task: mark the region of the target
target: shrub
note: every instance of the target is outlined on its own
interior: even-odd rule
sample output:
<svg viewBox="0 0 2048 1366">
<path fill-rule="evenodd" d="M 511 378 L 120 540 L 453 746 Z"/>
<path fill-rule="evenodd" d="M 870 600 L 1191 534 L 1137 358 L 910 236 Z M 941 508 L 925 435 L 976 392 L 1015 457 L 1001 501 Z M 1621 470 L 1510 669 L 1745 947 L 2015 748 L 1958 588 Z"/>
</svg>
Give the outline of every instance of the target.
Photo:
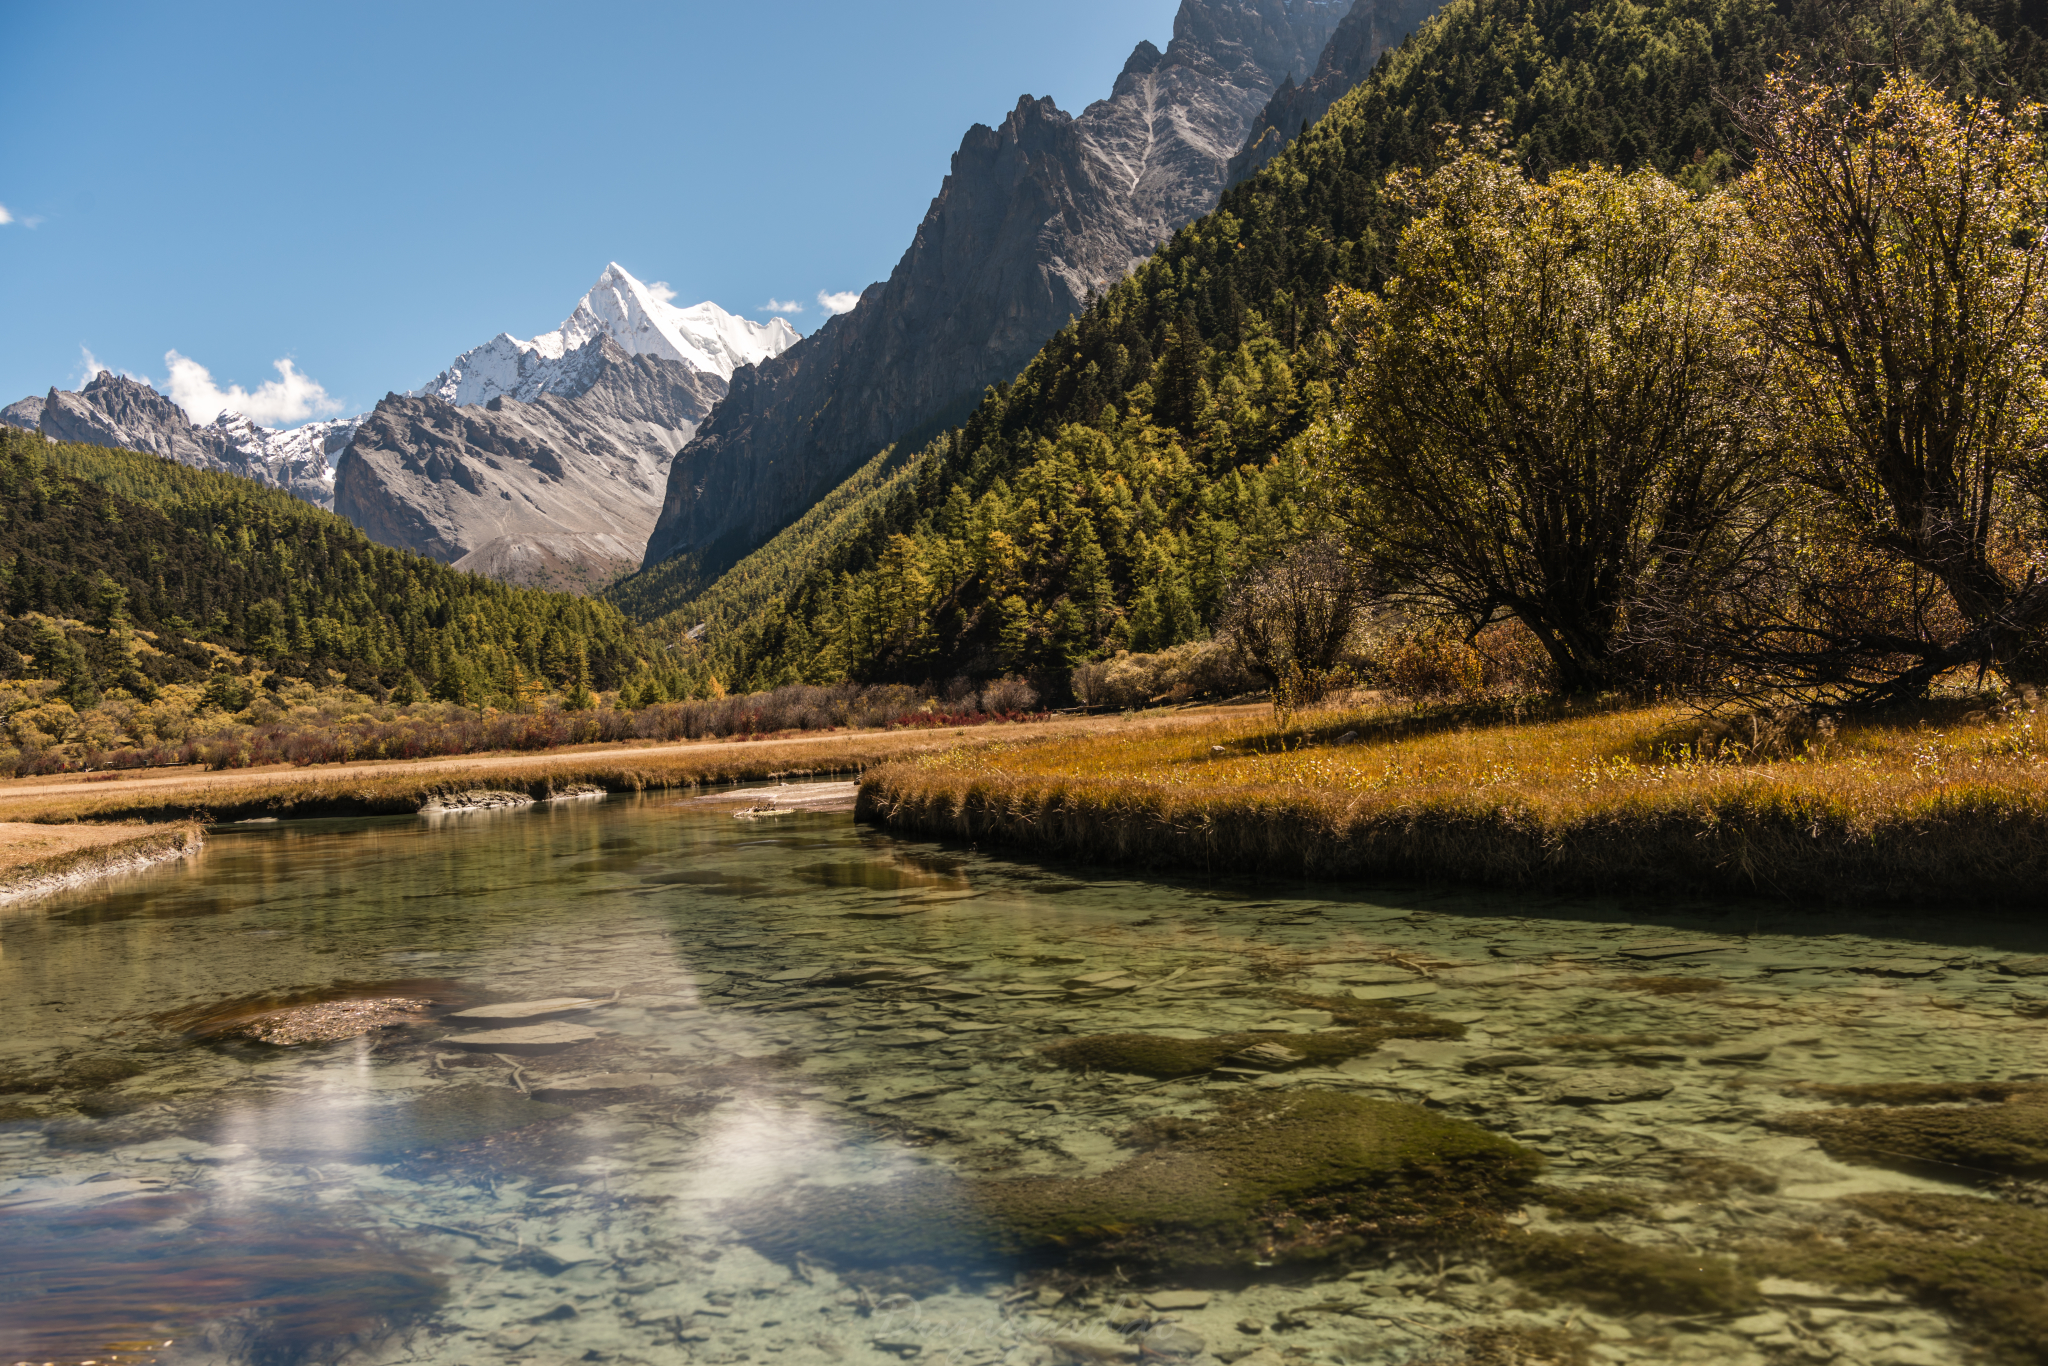
<svg viewBox="0 0 2048 1366">
<path fill-rule="evenodd" d="M 1081 665 L 1073 671 L 1071 686 L 1076 697 L 1087 707 L 1130 708 L 1157 701 L 1184 701 L 1199 697 L 1231 696 L 1259 688 L 1262 684 L 1239 664 L 1225 643 L 1212 639 L 1185 643 L 1150 655 L 1121 651 L 1111 659 Z"/>
<path fill-rule="evenodd" d="M 1396 637 L 1391 644 L 1382 648 L 1377 659 L 1378 668 L 1387 685 L 1395 692 L 1411 698 L 1464 698 L 1478 695 L 1485 683 L 1485 658 L 1472 646 L 1437 631 Z"/>
<path fill-rule="evenodd" d="M 985 712 L 1007 715 L 1027 712 L 1035 706 L 1039 699 L 1037 691 L 1024 679 L 1013 677 L 1005 677 L 989 683 L 981 690 L 981 706 Z"/>
</svg>

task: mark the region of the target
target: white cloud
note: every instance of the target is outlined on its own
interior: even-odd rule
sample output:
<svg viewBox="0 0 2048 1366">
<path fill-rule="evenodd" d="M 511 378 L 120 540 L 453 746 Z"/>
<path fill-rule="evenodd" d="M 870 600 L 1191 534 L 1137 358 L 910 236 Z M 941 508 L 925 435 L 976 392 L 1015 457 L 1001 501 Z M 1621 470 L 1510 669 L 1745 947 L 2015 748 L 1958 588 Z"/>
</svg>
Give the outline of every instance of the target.
<svg viewBox="0 0 2048 1366">
<path fill-rule="evenodd" d="M 677 296 L 675 290 L 665 282 L 656 281 L 649 283 L 646 287 L 649 293 L 662 302 L 671 304 Z"/>
<path fill-rule="evenodd" d="M 164 357 L 170 371 L 168 394 L 196 424 L 210 423 L 224 410 L 238 413 L 261 426 L 277 427 L 301 422 L 318 415 L 340 413 L 342 405 L 329 397 L 321 384 L 297 370 L 288 358 L 272 362 L 281 378 L 263 383 L 252 394 L 233 384 L 224 390 L 216 385 L 207 367 L 173 350 Z"/>
<path fill-rule="evenodd" d="M 0 225 L 11 224 L 14 220 L 12 215 L 6 208 L 4 204 L 0 204 Z"/>
<path fill-rule="evenodd" d="M 861 297 L 858 291 L 829 292 L 820 290 L 817 295 L 817 301 L 829 314 L 838 315 L 852 311 L 858 303 Z"/>
<path fill-rule="evenodd" d="M 783 301 L 772 298 L 763 306 L 766 311 L 778 314 L 798 314 L 805 311 L 805 306 L 793 300 L 789 301 Z"/>
</svg>

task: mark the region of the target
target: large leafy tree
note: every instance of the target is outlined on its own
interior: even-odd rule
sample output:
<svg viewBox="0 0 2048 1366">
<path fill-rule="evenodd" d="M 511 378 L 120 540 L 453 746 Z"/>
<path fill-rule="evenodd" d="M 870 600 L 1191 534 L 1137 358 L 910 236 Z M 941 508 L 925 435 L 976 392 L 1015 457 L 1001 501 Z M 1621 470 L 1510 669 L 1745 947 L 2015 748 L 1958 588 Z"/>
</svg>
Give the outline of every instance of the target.
<svg viewBox="0 0 2048 1366">
<path fill-rule="evenodd" d="M 1418 187 L 1422 211 L 1400 237 L 1394 278 L 1379 297 L 1347 293 L 1337 323 L 1353 352 L 1331 446 L 1349 487 L 1349 518 L 1357 547 L 1389 591 L 1430 611 L 1462 618 L 1474 630 L 1502 616 L 1520 619 L 1542 643 L 1568 691 L 1637 683 L 1653 668 L 1630 611 L 1651 598 L 1663 603 L 1691 598 L 1740 556 L 1745 520 L 1763 477 L 1752 453 L 1756 358 L 1738 339 L 1723 277 L 1743 235 L 1739 209 L 1723 196 L 1697 197 L 1650 170 L 1558 172 L 1545 184 L 1475 151 L 1456 157 Z"/>
<path fill-rule="evenodd" d="M 1797 70 L 1773 79 L 1744 110 L 1756 163 L 1738 189 L 1754 227 L 1740 270 L 1742 319 L 1772 352 L 1776 444 L 1799 491 L 1796 541 L 1779 542 L 1768 594 L 1748 594 L 1730 603 L 1719 643 L 1763 677 L 1865 700 L 1910 696 L 1955 666 L 1997 667 L 2017 682 L 2048 682 L 2048 591 L 2040 536 L 2048 458 L 2048 254 L 2041 245 L 2048 194 L 2037 106 L 2002 111 L 1988 101 L 1957 101 L 1911 73 L 1895 73 L 1865 102 L 1848 83 L 1802 81 Z"/>
</svg>

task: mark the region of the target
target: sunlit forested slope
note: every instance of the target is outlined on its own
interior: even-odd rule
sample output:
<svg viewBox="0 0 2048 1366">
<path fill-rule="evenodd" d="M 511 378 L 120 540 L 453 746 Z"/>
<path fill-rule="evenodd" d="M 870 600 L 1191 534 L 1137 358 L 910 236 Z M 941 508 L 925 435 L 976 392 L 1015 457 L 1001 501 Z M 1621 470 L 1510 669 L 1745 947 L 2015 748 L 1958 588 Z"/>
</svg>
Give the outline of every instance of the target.
<svg viewBox="0 0 2048 1366">
<path fill-rule="evenodd" d="M 151 455 L 99 447 L 51 444 L 32 434 L 0 433 L 0 677 L 58 678 L 79 698 L 115 686 L 143 696 L 162 683 L 195 681 L 216 668 L 256 668 L 326 684 L 330 674 L 363 693 L 413 690 L 472 705 L 513 697 L 522 688 L 613 687 L 639 667 L 637 634 L 615 607 L 578 597 L 513 588 L 373 543 L 344 519 L 238 476 L 200 471 Z M 153 633 L 153 647 L 139 651 L 127 636 L 132 627 Z"/>
<path fill-rule="evenodd" d="M 1154 649 L 1203 634 L 1232 582 L 1314 530 L 1331 514 L 1305 435 L 1329 408 L 1340 364 L 1325 300 L 1334 286 L 1378 287 L 1409 209 L 1388 175 L 1440 159 L 1448 136 L 1496 140 L 1531 173 L 1591 162 L 1653 166 L 1693 190 L 1708 191 L 1738 170 L 1743 152 L 1732 104 L 1790 53 L 1886 62 L 1897 52 L 1950 87 L 2009 98 L 2043 89 L 2042 4 L 1905 1 L 1847 6 L 1800 0 L 1684 0 L 1641 6 L 1621 0 L 1454 0 L 1293 146 L 1054 338 L 1013 384 L 989 393 L 969 421 L 916 452 L 877 462 L 696 600 L 675 606 L 642 575 L 634 605 L 671 609 L 660 628 L 674 635 L 703 623 L 697 670 L 738 688 L 799 679 L 902 679 L 1060 667 L 1119 648 Z"/>
</svg>

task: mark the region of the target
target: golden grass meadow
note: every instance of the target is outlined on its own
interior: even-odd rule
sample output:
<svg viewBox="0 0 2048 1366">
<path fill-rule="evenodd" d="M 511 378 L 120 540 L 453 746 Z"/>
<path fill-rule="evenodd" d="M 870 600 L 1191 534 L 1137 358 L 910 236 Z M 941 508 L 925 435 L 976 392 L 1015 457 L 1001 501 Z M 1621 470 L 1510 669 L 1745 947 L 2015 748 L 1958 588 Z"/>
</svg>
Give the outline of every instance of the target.
<svg viewBox="0 0 2048 1366">
<path fill-rule="evenodd" d="M 1390 703 L 1284 717 L 1210 717 L 1180 725 L 1024 739 L 926 754 L 876 767 L 863 779 L 861 813 L 899 830 L 1016 845 L 1123 864 L 1320 877 L 1416 877 L 1554 890 L 1721 894 L 1736 893 L 1835 901 L 2039 899 L 2048 865 L 2048 754 L 2030 707 L 1971 698 L 1938 702 L 1879 720 L 1795 728 L 1750 718 L 1730 728 L 1677 706 L 1424 706 Z"/>
</svg>

